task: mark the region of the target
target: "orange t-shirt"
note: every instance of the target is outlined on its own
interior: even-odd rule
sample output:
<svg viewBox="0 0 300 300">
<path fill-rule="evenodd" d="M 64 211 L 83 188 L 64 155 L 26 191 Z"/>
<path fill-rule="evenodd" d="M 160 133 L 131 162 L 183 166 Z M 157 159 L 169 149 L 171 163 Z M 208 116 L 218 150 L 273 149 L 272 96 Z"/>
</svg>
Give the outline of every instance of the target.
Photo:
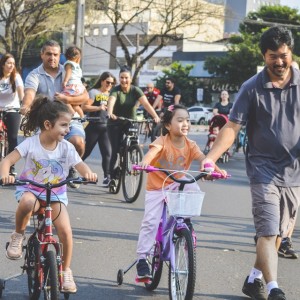
<svg viewBox="0 0 300 300">
<path fill-rule="evenodd" d="M 188 170 L 193 160 L 197 160 L 203 154 L 197 144 L 193 141 L 185 137 L 185 146 L 181 148 L 178 148 L 173 145 L 168 134 L 165 136 L 160 136 L 149 146 L 150 150 L 148 152 L 145 156 L 144 160 L 149 162 L 149 164 L 156 167 L 165 169 L 170 170 Z M 146 190 L 156 190 L 161 189 L 164 181 L 167 176 L 165 173 L 158 171 L 148 173 L 147 183 L 146 186 Z M 169 184 L 173 183 L 172 179 L 168 178 L 165 183 L 165 186 Z M 183 172 L 173 176 L 179 178 L 184 176 Z"/>
</svg>

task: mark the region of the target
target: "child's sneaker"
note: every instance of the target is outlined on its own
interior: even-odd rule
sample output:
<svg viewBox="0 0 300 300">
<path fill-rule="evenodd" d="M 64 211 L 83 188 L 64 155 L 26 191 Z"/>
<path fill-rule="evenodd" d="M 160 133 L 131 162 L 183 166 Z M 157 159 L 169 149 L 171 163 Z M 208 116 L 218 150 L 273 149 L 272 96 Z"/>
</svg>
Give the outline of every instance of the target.
<svg viewBox="0 0 300 300">
<path fill-rule="evenodd" d="M 10 241 L 6 251 L 6 257 L 13 260 L 17 260 L 22 258 L 23 245 L 23 241 L 25 238 L 25 236 L 16 232 L 13 232 L 11 236 L 11 241 Z"/>
<path fill-rule="evenodd" d="M 146 277 L 151 278 L 150 270 L 147 262 L 146 259 L 140 259 L 137 264 L 136 269 L 137 267 L 137 278 L 144 278 Z"/>
<path fill-rule="evenodd" d="M 73 278 L 72 272 L 70 268 L 68 268 L 64 271 L 63 272 L 63 281 L 62 292 L 75 293 L 77 292 L 77 288 Z"/>
</svg>

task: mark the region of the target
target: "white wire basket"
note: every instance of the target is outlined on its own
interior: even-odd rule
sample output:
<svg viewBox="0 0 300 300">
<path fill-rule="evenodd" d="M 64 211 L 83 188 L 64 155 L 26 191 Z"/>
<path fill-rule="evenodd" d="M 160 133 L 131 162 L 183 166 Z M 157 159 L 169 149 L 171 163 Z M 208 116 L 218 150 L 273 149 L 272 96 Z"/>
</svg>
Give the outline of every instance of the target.
<svg viewBox="0 0 300 300">
<path fill-rule="evenodd" d="M 201 215 L 201 210 L 205 194 L 205 192 L 199 190 L 197 191 L 182 191 L 174 190 L 172 191 L 164 191 L 166 197 L 166 201 L 168 209 L 169 215 L 186 217 L 199 216 Z"/>
</svg>

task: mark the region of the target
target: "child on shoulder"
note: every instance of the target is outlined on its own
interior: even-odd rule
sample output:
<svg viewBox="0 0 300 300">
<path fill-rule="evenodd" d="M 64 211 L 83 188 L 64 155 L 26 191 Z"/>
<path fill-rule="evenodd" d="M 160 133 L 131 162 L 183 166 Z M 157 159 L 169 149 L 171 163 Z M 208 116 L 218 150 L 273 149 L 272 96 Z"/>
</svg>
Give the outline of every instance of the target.
<svg viewBox="0 0 300 300">
<path fill-rule="evenodd" d="M 66 49 L 65 55 L 67 60 L 64 64 L 64 72 L 62 86 L 63 90 L 62 93 L 69 96 L 77 96 L 83 94 L 86 89 L 82 81 L 82 70 L 80 66 L 81 54 L 81 50 L 75 46 L 71 46 Z M 82 108 L 78 105 L 72 105 L 68 104 L 70 110 L 73 114 L 77 113 L 82 118 L 84 115 Z"/>
<path fill-rule="evenodd" d="M 187 138 L 188 133 L 191 126 L 188 110 L 183 105 L 170 105 L 162 118 L 162 124 L 168 132 L 165 136 L 158 137 L 150 146 L 149 150 L 141 162 L 141 166 L 145 168 L 149 165 L 165 169 L 174 170 L 188 170 L 193 160 L 199 161 L 199 170 L 202 162 L 205 156 L 195 142 Z M 164 194 L 162 190 L 162 184 L 164 183 L 164 190 L 168 189 L 173 190 L 178 188 L 179 184 L 169 179 L 165 180 L 167 176 L 164 172 L 149 172 L 147 179 L 145 201 L 145 211 L 141 226 L 137 247 L 137 278 L 140 279 L 147 277 L 151 277 L 150 271 L 146 259 L 153 245 L 160 221 L 164 204 Z M 184 190 L 200 190 L 199 185 L 195 183 L 185 185 Z M 220 170 L 216 165 L 215 170 L 225 174 L 226 172 Z M 184 177 L 184 174 L 178 173 L 175 177 Z"/>
<path fill-rule="evenodd" d="M 63 138 L 69 131 L 69 125 L 72 117 L 67 105 L 59 101 L 52 101 L 45 97 L 39 96 L 34 101 L 30 111 L 26 114 L 22 122 L 21 127 L 25 136 L 29 136 L 1 161 L 0 166 L 0 177 L 4 184 L 13 183 L 16 179 L 9 174 L 9 168 L 22 158 L 24 158 L 25 162 L 23 170 L 20 175 L 19 179 L 28 179 L 39 182 L 48 183 L 46 182 L 56 183 L 66 179 L 69 172 L 70 167 L 74 167 L 81 175 L 90 181 L 97 181 L 97 175 L 83 162 L 72 144 Z M 55 227 L 60 241 L 63 245 L 64 254 L 63 261 L 63 291 L 74 293 L 77 289 L 70 267 L 71 261 L 73 244 L 72 233 L 69 216 L 67 209 L 68 200 L 65 186 L 53 190 L 55 195 L 51 198 L 53 223 Z M 6 255 L 9 259 L 16 260 L 22 257 L 22 245 L 25 238 L 25 230 L 32 213 L 38 211 L 40 207 L 40 202 L 35 200 L 46 200 L 45 190 L 29 185 L 27 186 L 17 186 L 15 195 L 18 202 L 16 213 L 15 230 L 11 236 L 11 240 L 7 249 Z M 40 133 L 30 136 L 37 128 L 40 128 Z"/>
</svg>

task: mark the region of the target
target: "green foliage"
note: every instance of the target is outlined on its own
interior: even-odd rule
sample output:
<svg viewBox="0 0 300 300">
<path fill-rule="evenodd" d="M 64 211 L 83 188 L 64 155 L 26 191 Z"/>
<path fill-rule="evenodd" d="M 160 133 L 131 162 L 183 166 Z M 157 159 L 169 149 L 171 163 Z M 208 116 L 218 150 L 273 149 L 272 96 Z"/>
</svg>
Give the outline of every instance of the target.
<svg viewBox="0 0 300 300">
<path fill-rule="evenodd" d="M 241 85 L 246 80 L 253 76 L 257 71 L 257 67 L 264 64 L 263 59 L 258 46 L 261 34 L 266 29 L 276 24 L 287 24 L 288 28 L 292 31 L 295 41 L 294 58 L 297 62 L 300 55 L 300 15 L 298 14 L 296 9 L 292 9 L 286 6 L 262 6 L 258 12 L 249 13 L 246 19 L 240 25 L 240 35 L 236 35 L 231 37 L 228 42 L 228 50 L 227 55 L 221 58 L 212 57 L 208 57 L 205 62 L 204 67 L 213 77 L 220 78 L 219 82 L 237 85 Z"/>
<path fill-rule="evenodd" d="M 175 82 L 175 86 L 177 86 L 181 91 L 181 101 L 183 105 L 189 106 L 195 103 L 196 97 L 197 81 L 195 77 L 189 76 L 190 71 L 195 67 L 192 65 L 188 65 L 184 66 L 177 62 L 173 62 L 169 69 L 164 69 L 163 71 L 164 75 L 156 79 L 156 87 L 162 90 L 165 86 L 165 81 L 167 77 L 173 78 Z"/>
</svg>

